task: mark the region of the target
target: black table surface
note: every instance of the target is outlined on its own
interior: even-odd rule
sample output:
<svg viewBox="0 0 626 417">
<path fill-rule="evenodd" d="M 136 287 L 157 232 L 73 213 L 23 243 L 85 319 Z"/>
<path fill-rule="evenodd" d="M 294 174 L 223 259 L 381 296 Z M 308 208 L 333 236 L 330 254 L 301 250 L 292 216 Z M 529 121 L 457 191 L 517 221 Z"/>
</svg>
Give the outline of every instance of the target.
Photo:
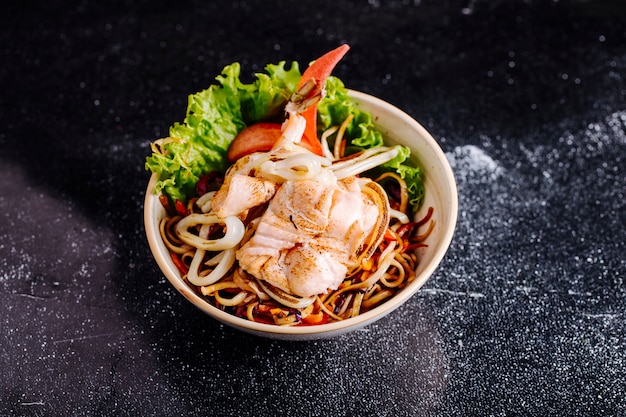
<svg viewBox="0 0 626 417">
<path fill-rule="evenodd" d="M 336 1 L 100 2 L 86 0 L 58 2 L 3 2 L 0 46 L 0 415 L 186 415 L 253 416 L 358 415 L 397 416 L 626 415 L 626 9 L 621 1 Z M 183 119 L 188 95 L 208 87 L 224 66 L 237 60 L 247 76 L 278 60 L 306 63 L 344 42 L 352 48 L 335 72 L 348 87 L 378 96 L 411 114 L 437 138 L 455 173 L 459 195 L 459 215 L 455 236 L 446 257 L 424 288 L 393 314 L 356 332 L 332 339 L 307 342 L 274 341 L 247 335 L 220 324 L 193 307 L 169 285 L 149 253 L 142 220 L 142 205 L 149 174 L 143 167 L 151 141 L 167 135 L 170 124 Z"/>
</svg>

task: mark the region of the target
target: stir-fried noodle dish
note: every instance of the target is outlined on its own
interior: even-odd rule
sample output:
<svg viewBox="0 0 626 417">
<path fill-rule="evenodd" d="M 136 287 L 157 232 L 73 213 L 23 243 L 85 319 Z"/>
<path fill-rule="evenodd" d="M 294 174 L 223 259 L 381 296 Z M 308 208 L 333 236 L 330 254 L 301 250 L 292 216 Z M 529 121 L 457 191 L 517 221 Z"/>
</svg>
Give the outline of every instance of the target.
<svg viewBox="0 0 626 417">
<path fill-rule="evenodd" d="M 216 129 L 226 136 L 221 157 L 224 161 L 190 172 L 192 186 L 185 186 L 179 178 L 159 168 L 176 161 L 174 170 L 193 166 L 194 155 L 201 153 L 193 145 L 193 135 L 200 130 L 191 118 L 201 112 L 188 110 L 184 134 L 174 135 L 154 142 L 147 167 L 159 175 L 161 201 L 168 214 L 160 221 L 160 234 L 184 280 L 216 307 L 251 321 L 281 325 L 313 325 L 348 319 L 370 310 L 383 303 L 414 280 L 418 258 L 416 254 L 434 227 L 431 207 L 422 219 L 412 220 L 424 197 L 419 168 L 411 165 L 406 148 L 400 145 L 387 145 L 378 140 L 366 145 L 355 136 L 381 137 L 368 116 L 353 106 L 325 105 L 326 95 L 341 96 L 343 101 L 349 100 L 342 83 L 327 74 L 348 49 L 344 46 L 332 52 L 330 63 L 327 55 L 318 59 L 290 86 L 283 81 L 286 98 L 270 116 L 253 122 L 245 122 L 232 131 Z M 229 90 L 222 79 L 222 86 L 214 91 Z M 248 95 L 258 92 L 259 81 Z M 322 111 L 333 112 L 332 117 L 325 117 Z M 242 110 L 246 101 L 240 99 Z M 280 71 L 269 71 L 272 76 Z"/>
</svg>

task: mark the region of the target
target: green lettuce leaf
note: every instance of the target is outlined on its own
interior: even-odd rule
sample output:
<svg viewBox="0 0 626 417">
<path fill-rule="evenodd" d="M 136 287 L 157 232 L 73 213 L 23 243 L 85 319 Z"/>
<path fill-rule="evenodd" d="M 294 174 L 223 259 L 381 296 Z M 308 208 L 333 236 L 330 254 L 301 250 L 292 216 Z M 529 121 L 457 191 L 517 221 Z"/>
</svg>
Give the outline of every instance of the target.
<svg viewBox="0 0 626 417">
<path fill-rule="evenodd" d="M 284 115 L 284 106 L 296 89 L 301 76 L 298 64 L 294 61 L 289 70 L 285 70 L 285 61 L 275 64 L 270 64 L 265 67 L 267 74 L 261 73 L 256 74 L 257 79 L 255 83 L 243 86 L 240 90 L 241 100 L 241 106 L 245 122 L 249 125 L 263 121 L 279 118 L 281 122 Z"/>
</svg>

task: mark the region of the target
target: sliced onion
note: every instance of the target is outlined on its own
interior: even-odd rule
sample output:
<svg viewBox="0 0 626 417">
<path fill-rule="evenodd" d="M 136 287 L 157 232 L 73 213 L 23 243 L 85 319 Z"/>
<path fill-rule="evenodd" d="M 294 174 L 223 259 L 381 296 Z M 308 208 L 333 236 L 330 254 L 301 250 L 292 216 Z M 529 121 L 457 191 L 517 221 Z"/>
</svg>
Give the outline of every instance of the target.
<svg viewBox="0 0 626 417">
<path fill-rule="evenodd" d="M 333 170 L 337 179 L 341 179 L 357 175 L 370 169 L 374 168 L 391 160 L 397 156 L 399 152 L 399 146 L 395 146 L 390 148 L 386 147 L 381 147 L 371 148 L 366 150 L 354 157 L 340 161 L 332 165 L 329 169 Z"/>
<path fill-rule="evenodd" d="M 400 205 L 399 210 L 402 212 L 407 212 L 408 202 L 408 188 L 405 180 L 398 174 L 394 172 L 388 171 L 379 176 L 375 181 L 379 183 L 386 178 L 393 178 L 397 183 L 400 188 Z"/>
<path fill-rule="evenodd" d="M 226 306 L 235 306 L 243 303 L 249 295 L 249 294 L 243 291 L 231 298 L 225 298 L 220 295 L 219 292 L 215 292 L 214 295 L 215 300 L 220 304 Z"/>
<path fill-rule="evenodd" d="M 263 290 L 272 298 L 276 301 L 288 307 L 295 308 L 302 308 L 306 307 L 315 302 L 316 298 L 315 296 L 309 297 L 301 297 L 290 294 L 272 285 L 261 279 L 257 279 L 257 281 Z"/>
<path fill-rule="evenodd" d="M 188 281 L 197 286 L 205 286 L 210 285 L 218 281 L 226 275 L 235 262 L 235 249 L 229 249 L 225 250 L 218 255 L 221 258 L 219 262 L 209 274 L 203 277 L 198 275 L 199 268 L 206 251 L 198 249 L 195 254 L 189 269 L 188 275 L 187 277 Z"/>
<path fill-rule="evenodd" d="M 379 211 L 379 215 L 370 239 L 362 254 L 359 257 L 362 262 L 370 258 L 382 241 L 389 222 L 390 212 L 391 211 L 387 195 L 384 189 L 377 182 L 369 181 L 361 186 L 362 193 L 366 194 L 376 205 Z"/>
<path fill-rule="evenodd" d="M 241 268 L 237 268 L 233 274 L 233 283 L 234 281 L 241 290 L 247 291 L 254 294 L 262 301 L 266 301 L 270 298 L 267 293 L 263 292 L 256 280 L 253 278 L 251 279 L 249 275 Z"/>
<path fill-rule="evenodd" d="M 208 213 L 211 209 L 211 205 L 214 194 L 215 196 L 215 191 L 211 191 L 204 194 L 196 200 L 196 205 L 200 208 L 203 213 Z"/>
<path fill-rule="evenodd" d="M 159 231 L 163 241 L 170 251 L 181 255 L 190 251 L 191 247 L 187 245 L 180 241 L 170 227 L 171 223 L 178 219 L 178 215 L 177 217 L 171 218 L 164 217 L 159 224 Z"/>
<path fill-rule="evenodd" d="M 398 210 L 390 209 L 390 216 L 399 220 L 402 224 L 406 224 L 410 222 L 410 220 L 408 216 L 404 213 Z"/>
<path fill-rule="evenodd" d="M 405 270 L 402 264 L 397 260 L 398 256 L 397 255 L 390 261 L 390 267 L 393 266 L 398 270 L 398 276 L 396 277 L 394 276 L 392 280 L 388 280 L 386 274 L 380 277 L 380 281 L 385 287 L 392 288 L 397 287 L 402 284 L 405 280 L 406 275 Z"/>
<path fill-rule="evenodd" d="M 234 289 L 238 288 L 236 284 L 232 281 L 225 281 L 227 282 L 222 282 L 214 284 L 215 285 L 205 286 L 201 287 L 201 291 L 203 295 L 207 296 L 211 296 L 213 295 L 217 292 L 226 289 Z"/>
<path fill-rule="evenodd" d="M 275 182 L 280 183 L 287 181 L 314 179 L 318 178 L 324 168 L 330 165 L 330 160 L 307 151 L 295 153 L 283 158 L 279 154 L 274 158 L 269 158 L 260 165 L 259 171 L 261 176 Z"/>
<path fill-rule="evenodd" d="M 333 159 L 333 155 L 329 148 L 328 141 L 328 137 L 335 133 L 338 129 L 338 127 L 337 126 L 333 126 L 328 129 L 322 133 L 320 140 L 321 142 L 323 154 L 326 158 Z"/>
<path fill-rule="evenodd" d="M 295 180 L 301 180 L 314 178 L 320 173 L 322 168 L 320 162 L 310 154 L 301 153 L 293 155 L 279 161 L 267 161 L 261 165 L 261 176 L 270 178 L 279 177 L 282 181 Z"/>
<path fill-rule="evenodd" d="M 167 137 L 169 138 L 164 138 L 156 140 L 150 144 L 151 149 L 154 153 L 162 155 L 166 155 L 168 153 L 165 149 L 165 146 L 170 143 L 176 142 L 177 143 L 184 143 L 185 140 L 177 138 Z"/>
<path fill-rule="evenodd" d="M 341 152 L 343 137 L 347 128 L 348 124 L 353 120 L 354 114 L 350 113 L 346 119 L 342 123 L 337 133 L 334 145 L 334 155 L 335 159 L 339 159 L 342 157 Z"/>
</svg>

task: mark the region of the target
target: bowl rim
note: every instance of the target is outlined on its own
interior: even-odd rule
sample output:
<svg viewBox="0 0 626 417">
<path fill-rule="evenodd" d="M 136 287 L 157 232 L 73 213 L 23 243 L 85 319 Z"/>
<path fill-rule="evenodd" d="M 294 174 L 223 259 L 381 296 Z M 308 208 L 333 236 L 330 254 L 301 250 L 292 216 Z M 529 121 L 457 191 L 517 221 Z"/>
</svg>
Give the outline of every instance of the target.
<svg viewBox="0 0 626 417">
<path fill-rule="evenodd" d="M 458 194 L 453 171 L 440 145 L 424 127 L 413 118 L 397 107 L 372 95 L 349 89 L 347 93 L 359 103 L 367 103 L 392 113 L 404 123 L 417 132 L 435 154 L 446 178 L 450 196 L 448 210 L 449 223 L 441 237 L 428 264 L 410 284 L 384 303 L 371 310 L 352 318 L 341 321 L 316 325 L 300 326 L 283 326 L 254 322 L 236 316 L 221 310 L 199 295 L 185 283 L 169 258 L 167 249 L 160 238 L 158 223 L 153 221 L 155 214 L 155 204 L 160 204 L 154 190 L 157 180 L 157 174 L 152 174 L 147 187 L 144 202 L 144 226 L 150 249 L 161 271 L 173 287 L 198 308 L 213 318 L 242 331 L 266 337 L 275 338 L 287 337 L 291 339 L 300 337 L 308 339 L 321 335 L 328 336 L 363 327 L 387 315 L 402 305 L 419 290 L 439 266 L 449 247 L 456 227 L 458 212 Z"/>
</svg>

